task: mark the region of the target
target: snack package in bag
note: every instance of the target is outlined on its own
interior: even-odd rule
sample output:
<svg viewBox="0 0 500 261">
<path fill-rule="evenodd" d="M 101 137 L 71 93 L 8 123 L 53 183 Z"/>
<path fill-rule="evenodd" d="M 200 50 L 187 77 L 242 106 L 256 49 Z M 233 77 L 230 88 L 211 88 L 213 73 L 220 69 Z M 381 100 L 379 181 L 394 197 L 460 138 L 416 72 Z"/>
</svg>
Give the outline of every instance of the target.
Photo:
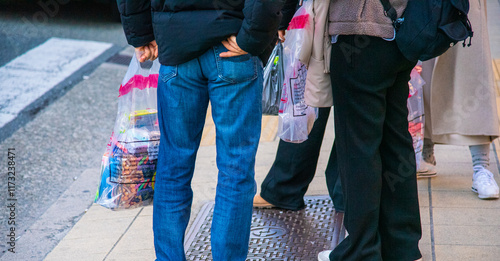
<svg viewBox="0 0 500 261">
<path fill-rule="evenodd" d="M 283 140 L 288 142 L 299 143 L 307 140 L 308 136 L 317 117 L 317 109 L 306 105 L 304 97 L 307 71 L 306 66 L 300 62 L 299 57 L 304 40 L 305 34 L 312 32 L 312 1 L 306 1 L 302 7 L 298 9 L 291 21 L 287 30 L 283 53 L 284 59 L 284 78 L 279 115 L 278 136 Z"/>
<path fill-rule="evenodd" d="M 424 114 L 423 91 L 423 86 L 425 83 L 419 72 L 422 68 L 420 66 L 416 66 L 411 73 L 411 78 L 409 82 L 408 115 L 409 127 L 409 131 L 412 137 L 413 141 L 413 146 L 415 151 L 417 170 L 422 159 L 422 154 L 424 139 L 424 125 L 425 121 Z"/>
<path fill-rule="evenodd" d="M 134 55 L 119 90 L 118 103 L 118 111 L 114 129 L 102 159 L 101 172 L 101 181 L 95 198 L 95 202 L 105 207 L 113 210 L 128 209 L 144 206 L 152 204 L 155 174 L 158 155 L 160 135 L 157 114 L 157 101 L 156 90 L 158 82 L 159 62 L 155 60 L 151 68 L 147 69 L 142 68 L 135 55 Z"/>
<path fill-rule="evenodd" d="M 280 41 L 275 47 L 264 69 L 264 81 L 262 103 L 262 113 L 266 115 L 278 115 L 280 105 L 281 101 L 281 95 L 284 77 L 283 64 L 283 46 Z"/>
</svg>

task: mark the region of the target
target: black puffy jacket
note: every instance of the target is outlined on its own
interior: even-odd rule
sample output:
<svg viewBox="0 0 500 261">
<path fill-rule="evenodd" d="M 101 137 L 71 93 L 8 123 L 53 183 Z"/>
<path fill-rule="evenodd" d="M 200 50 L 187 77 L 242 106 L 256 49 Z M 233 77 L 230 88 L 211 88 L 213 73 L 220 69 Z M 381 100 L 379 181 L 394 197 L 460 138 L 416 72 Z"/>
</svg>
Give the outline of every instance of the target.
<svg viewBox="0 0 500 261">
<path fill-rule="evenodd" d="M 280 11 L 286 0 L 140 0 L 117 0 L 123 26 L 128 43 L 135 47 L 143 46 L 155 39 L 159 47 L 159 55 L 160 63 L 164 65 L 175 65 L 183 63 L 200 56 L 213 46 L 218 44 L 231 35 L 237 35 L 237 42 L 241 49 L 266 61 L 268 55 L 272 49 L 276 38 L 276 32 L 282 16 Z"/>
</svg>

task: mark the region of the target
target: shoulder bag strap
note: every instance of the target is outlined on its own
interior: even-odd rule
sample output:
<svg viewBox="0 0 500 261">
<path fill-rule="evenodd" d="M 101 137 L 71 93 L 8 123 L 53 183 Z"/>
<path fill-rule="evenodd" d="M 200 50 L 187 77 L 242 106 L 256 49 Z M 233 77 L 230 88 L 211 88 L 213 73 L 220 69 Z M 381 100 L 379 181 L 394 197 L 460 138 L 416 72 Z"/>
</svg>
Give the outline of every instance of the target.
<svg viewBox="0 0 500 261">
<path fill-rule="evenodd" d="M 389 0 L 380 0 L 384 8 L 384 14 L 388 17 L 394 22 L 398 19 L 397 16 L 397 12 L 394 8 L 390 3 Z"/>
</svg>

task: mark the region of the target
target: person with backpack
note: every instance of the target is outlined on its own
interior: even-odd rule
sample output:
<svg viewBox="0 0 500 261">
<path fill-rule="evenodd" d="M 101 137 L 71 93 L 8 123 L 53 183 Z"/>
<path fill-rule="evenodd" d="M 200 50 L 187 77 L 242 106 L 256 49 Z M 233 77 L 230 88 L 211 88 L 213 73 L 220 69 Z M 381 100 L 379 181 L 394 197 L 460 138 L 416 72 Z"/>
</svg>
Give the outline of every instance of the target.
<svg viewBox="0 0 500 261">
<path fill-rule="evenodd" d="M 407 107 L 410 73 L 417 62 L 406 59 L 394 40 L 395 32 L 391 19 L 385 15 L 384 8 L 380 1 L 365 0 L 361 1 L 341 0 L 331 0 L 329 12 L 329 32 L 334 43 L 332 47 L 330 72 L 333 94 L 337 163 L 343 191 L 345 205 L 344 224 L 349 235 L 332 251 L 328 250 L 318 254 L 318 261 L 332 260 L 353 261 L 376 260 L 402 260 L 409 261 L 420 260 L 422 256 L 418 246 L 422 233 L 417 189 L 415 156 L 411 136 L 408 130 Z M 408 1 L 390 1 L 398 17 L 402 16 Z"/>
<path fill-rule="evenodd" d="M 491 55 L 486 15 L 486 1 L 470 1 L 469 17 L 474 31 L 471 47 L 464 48 L 460 45 L 454 47 L 439 57 L 423 63 L 422 74 L 426 83 L 424 87 L 425 124 L 424 137 L 423 160 L 417 173 L 418 178 L 435 177 L 437 173 L 434 152 L 434 144 L 463 145 L 468 146 L 472 157 L 473 172 L 472 177 L 472 191 L 476 193 L 480 199 L 499 199 L 499 189 L 492 172 L 488 170 L 489 162 L 490 145 L 492 141 L 500 136 L 494 79 L 491 63 Z"/>
<path fill-rule="evenodd" d="M 212 259 L 220 261 L 243 261 L 247 258 L 252 211 L 252 202 L 256 189 L 254 178 L 255 159 L 261 131 L 263 74 L 262 68 L 274 46 L 284 0 L 222 0 L 214 1 L 172 0 L 157 1 L 141 0 L 117 0 L 124 30 L 128 43 L 135 47 L 140 61 L 158 58 L 161 64 L 157 91 L 158 103 L 158 117 L 161 135 L 155 184 L 153 226 L 156 260 L 186 260 L 183 246 L 185 233 L 190 217 L 193 194 L 190 184 L 209 102 L 216 128 L 217 165 L 219 170 L 217 190 L 211 230 Z"/>
</svg>

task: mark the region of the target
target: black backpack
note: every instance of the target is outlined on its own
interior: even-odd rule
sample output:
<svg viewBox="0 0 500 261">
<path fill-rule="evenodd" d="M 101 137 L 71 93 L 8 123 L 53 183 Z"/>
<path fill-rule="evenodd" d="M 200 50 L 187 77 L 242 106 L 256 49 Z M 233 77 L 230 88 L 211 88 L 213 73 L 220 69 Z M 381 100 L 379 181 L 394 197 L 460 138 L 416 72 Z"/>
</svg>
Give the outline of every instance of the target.
<svg viewBox="0 0 500 261">
<path fill-rule="evenodd" d="M 460 41 L 463 41 L 463 46 L 470 46 L 473 33 L 471 24 L 467 16 L 469 9 L 469 0 L 409 0 L 406 9 L 401 18 L 397 18 L 397 12 L 391 5 L 388 0 L 380 0 L 384 7 L 385 13 L 393 22 L 396 32 L 396 36 L 395 40 L 399 48 L 403 54 L 408 60 L 413 61 L 421 60 L 422 61 L 429 60 L 442 54 Z M 468 37 L 469 43 L 465 44 Z"/>
</svg>

